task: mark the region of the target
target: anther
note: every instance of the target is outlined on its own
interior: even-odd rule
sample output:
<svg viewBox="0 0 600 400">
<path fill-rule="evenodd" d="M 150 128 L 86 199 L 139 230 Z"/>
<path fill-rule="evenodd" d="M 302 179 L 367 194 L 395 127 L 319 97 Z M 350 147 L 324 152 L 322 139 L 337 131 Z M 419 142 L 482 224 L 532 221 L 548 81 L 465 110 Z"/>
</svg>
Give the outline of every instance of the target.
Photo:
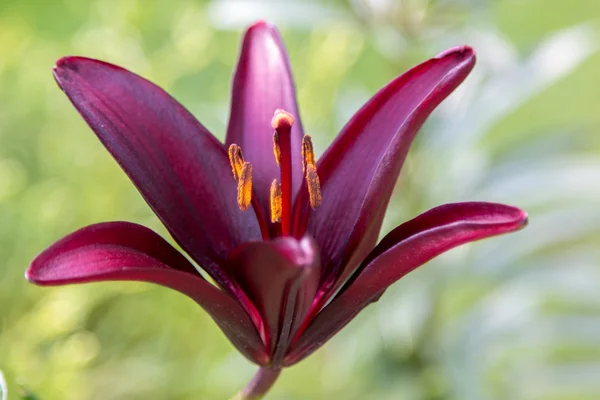
<svg viewBox="0 0 600 400">
<path fill-rule="evenodd" d="M 281 150 L 279 140 L 279 136 L 276 130 L 273 135 L 273 150 L 276 162 L 277 162 L 278 167 L 281 167 Z"/>
<path fill-rule="evenodd" d="M 246 211 L 250 206 L 252 194 L 252 164 L 244 161 L 241 147 L 235 144 L 231 144 L 228 150 L 228 154 L 232 170 L 233 176 L 237 183 L 237 203 L 241 211 Z"/>
<path fill-rule="evenodd" d="M 315 165 L 311 164 L 307 164 L 306 169 L 306 174 L 305 176 L 307 184 L 309 195 L 309 199 L 310 205 L 313 210 L 317 208 L 321 205 L 322 197 L 320 189 L 320 183 L 319 179 Z"/>
<path fill-rule="evenodd" d="M 239 175 L 237 190 L 237 200 L 238 206 L 241 211 L 246 211 L 249 207 L 251 202 L 252 192 L 252 164 L 248 162 L 244 162 Z"/>
<path fill-rule="evenodd" d="M 281 185 L 276 178 L 272 183 L 270 189 L 270 201 L 271 221 L 272 223 L 281 222 L 282 212 L 282 196 Z"/>
<path fill-rule="evenodd" d="M 303 173 L 306 173 L 306 165 L 313 165 L 316 170 L 316 165 L 313 145 L 310 135 L 306 134 L 303 138 L 302 143 L 302 159 Z"/>
<path fill-rule="evenodd" d="M 317 171 L 314 150 L 311 137 L 308 135 L 304 135 L 302 142 L 302 161 L 303 171 L 307 184 L 309 195 L 309 201 L 312 209 L 314 210 L 320 206 L 322 199 L 320 188 L 320 183 Z"/>
<path fill-rule="evenodd" d="M 294 122 L 293 116 L 288 112 L 282 109 L 277 109 L 275 112 L 271 122 L 273 129 L 279 130 L 277 129 L 291 128 Z"/>
<path fill-rule="evenodd" d="M 236 181 L 238 181 L 244 164 L 244 160 L 242 152 L 241 147 L 235 144 L 231 144 L 228 150 L 229 158 L 232 169 L 233 176 Z"/>
</svg>

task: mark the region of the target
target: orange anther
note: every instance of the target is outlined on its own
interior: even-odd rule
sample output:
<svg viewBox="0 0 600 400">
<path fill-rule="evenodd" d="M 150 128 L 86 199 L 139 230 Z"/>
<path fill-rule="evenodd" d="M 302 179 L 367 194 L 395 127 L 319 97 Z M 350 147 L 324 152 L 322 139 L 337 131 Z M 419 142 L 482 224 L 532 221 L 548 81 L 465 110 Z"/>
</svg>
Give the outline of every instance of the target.
<svg viewBox="0 0 600 400">
<path fill-rule="evenodd" d="M 242 167 L 239 176 L 237 190 L 237 202 L 240 210 L 245 211 L 249 208 L 251 202 L 252 192 L 252 164 L 248 162 L 245 162 Z"/>
<path fill-rule="evenodd" d="M 320 183 L 316 168 L 313 164 L 307 164 L 306 169 L 306 174 L 305 176 L 307 184 L 309 195 L 309 199 L 310 205 L 313 210 L 317 208 L 321 205 L 322 197 L 320 189 Z"/>
<path fill-rule="evenodd" d="M 281 167 L 281 150 L 279 142 L 279 136 L 276 130 L 273 135 L 273 150 L 275 158 L 276 161 L 278 166 Z"/>
<path fill-rule="evenodd" d="M 228 152 L 230 162 L 232 169 L 233 176 L 236 181 L 238 181 L 244 164 L 244 160 L 242 152 L 241 147 L 235 144 L 231 144 L 229 147 Z"/>
<path fill-rule="evenodd" d="M 306 173 L 306 169 L 307 165 L 313 165 L 316 170 L 316 165 L 313 145 L 310 135 L 306 134 L 303 138 L 302 143 L 302 157 L 303 173 Z"/>
<path fill-rule="evenodd" d="M 276 178 L 272 183 L 270 189 L 270 200 L 271 222 L 281 222 L 282 212 L 282 196 L 281 185 Z"/>
<path fill-rule="evenodd" d="M 252 164 L 244 161 L 241 147 L 235 144 L 231 144 L 228 150 L 228 153 L 233 176 L 237 183 L 237 203 L 240 210 L 245 211 L 249 208 L 252 196 Z"/>
</svg>

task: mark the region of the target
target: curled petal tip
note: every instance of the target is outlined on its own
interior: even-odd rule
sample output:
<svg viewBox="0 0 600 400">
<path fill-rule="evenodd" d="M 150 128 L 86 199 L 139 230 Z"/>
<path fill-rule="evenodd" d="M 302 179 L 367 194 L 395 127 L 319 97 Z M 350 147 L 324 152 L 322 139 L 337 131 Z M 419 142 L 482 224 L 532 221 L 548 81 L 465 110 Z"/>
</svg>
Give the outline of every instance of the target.
<svg viewBox="0 0 600 400">
<path fill-rule="evenodd" d="M 498 216 L 498 220 L 496 222 L 514 223 L 516 229 L 521 229 L 528 224 L 528 216 L 527 212 L 517 207 L 507 205 L 488 203 L 491 210 L 492 215 L 496 214 Z M 477 202 L 472 204 L 478 204 Z M 478 203 L 481 204 L 486 204 L 484 203 Z"/>
<path fill-rule="evenodd" d="M 265 20 L 261 20 L 263 19 L 256 21 L 248 27 L 248 31 L 256 29 L 270 29 L 274 27 L 275 26 L 271 23 Z"/>
<path fill-rule="evenodd" d="M 24 275 L 27 281 L 36 285 L 41 286 L 50 286 L 59 281 L 53 277 L 50 270 L 39 264 L 38 260 L 39 256 L 31 262 Z"/>
<path fill-rule="evenodd" d="M 72 57 L 67 56 L 66 57 L 62 57 L 56 61 L 54 66 L 52 68 L 52 72 L 54 77 L 56 81 L 60 81 L 60 71 L 65 68 L 68 68 L 69 63 L 69 59 Z"/>
<path fill-rule="evenodd" d="M 519 228 L 517 229 L 522 229 L 526 227 L 529 223 L 529 217 L 527 212 L 519 209 L 520 213 L 519 219 L 520 221 Z"/>
<path fill-rule="evenodd" d="M 76 61 L 78 59 L 81 57 L 72 56 L 65 56 L 58 59 L 52 69 L 55 77 L 58 77 L 59 71 L 67 69 L 75 71 L 79 70 Z"/>
<path fill-rule="evenodd" d="M 475 202 L 467 202 L 465 203 L 457 203 L 440 206 L 432 210 L 454 210 L 456 214 L 463 213 L 463 218 L 468 219 L 475 223 L 492 226 L 504 227 L 497 233 L 518 231 L 524 228 L 528 223 L 528 216 L 527 212 L 517 207 L 497 203 Z"/>
<path fill-rule="evenodd" d="M 476 51 L 471 47 L 467 45 L 463 45 L 461 46 L 456 46 L 448 49 L 438 54 L 435 58 L 440 59 L 449 56 L 454 56 L 459 57 L 465 59 L 475 59 L 476 55 Z"/>
<path fill-rule="evenodd" d="M 91 61 L 91 59 L 75 56 L 64 56 L 57 60 L 52 68 L 52 72 L 55 79 L 59 86 L 64 91 L 63 85 L 69 80 L 69 74 L 74 73 L 80 72 L 81 61 Z"/>
<path fill-rule="evenodd" d="M 83 73 L 92 68 L 96 69 L 101 68 L 114 72 L 116 71 L 124 73 L 129 73 L 129 72 L 118 66 L 102 61 L 91 58 L 79 56 L 65 56 L 58 59 L 52 69 L 55 77 L 57 80 L 71 72 L 79 72 Z"/>
<path fill-rule="evenodd" d="M 279 35 L 279 32 L 277 26 L 270 22 L 265 20 L 258 20 L 252 24 L 247 27 L 246 31 L 246 35 L 251 37 L 256 36 L 260 36 L 264 35 L 268 36 Z"/>
<path fill-rule="evenodd" d="M 31 265 L 25 272 L 24 276 L 26 280 L 32 283 L 37 284 L 39 284 L 38 283 L 33 275 L 31 271 Z"/>
<path fill-rule="evenodd" d="M 64 282 L 57 278 L 49 275 L 49 271 L 44 271 L 42 267 L 32 264 L 31 264 L 24 274 L 26 280 L 29 282 L 38 286 L 52 286 L 64 284 L 70 282 Z"/>
<path fill-rule="evenodd" d="M 66 56 L 59 58 L 55 63 L 55 64 L 53 68 L 55 70 L 59 68 L 61 68 L 67 65 L 69 60 L 72 57 L 68 56 Z"/>
</svg>

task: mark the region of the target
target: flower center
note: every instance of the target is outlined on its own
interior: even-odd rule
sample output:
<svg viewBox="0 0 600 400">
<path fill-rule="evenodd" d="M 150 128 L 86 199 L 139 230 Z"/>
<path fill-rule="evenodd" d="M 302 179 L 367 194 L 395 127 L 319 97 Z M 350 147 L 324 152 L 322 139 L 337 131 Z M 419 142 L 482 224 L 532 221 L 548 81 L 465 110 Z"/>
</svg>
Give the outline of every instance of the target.
<svg viewBox="0 0 600 400">
<path fill-rule="evenodd" d="M 292 166 L 291 131 L 294 121 L 293 115 L 283 110 L 279 109 L 275 111 L 271 124 L 275 131 L 273 135 L 273 150 L 276 162 L 280 170 L 280 179 L 273 179 L 270 190 L 270 203 L 271 223 L 281 223 L 281 231 L 284 236 L 289 236 L 291 231 L 293 195 L 292 190 Z M 240 210 L 245 211 L 250 207 L 252 192 L 252 164 L 244 160 L 241 147 L 232 143 L 229 148 L 229 157 L 234 178 L 238 185 L 238 194 L 237 199 Z M 317 172 L 314 151 L 310 135 L 304 135 L 302 142 L 302 164 L 303 172 L 307 185 L 310 206 L 313 210 L 319 207 L 322 199 L 319 178 Z"/>
</svg>

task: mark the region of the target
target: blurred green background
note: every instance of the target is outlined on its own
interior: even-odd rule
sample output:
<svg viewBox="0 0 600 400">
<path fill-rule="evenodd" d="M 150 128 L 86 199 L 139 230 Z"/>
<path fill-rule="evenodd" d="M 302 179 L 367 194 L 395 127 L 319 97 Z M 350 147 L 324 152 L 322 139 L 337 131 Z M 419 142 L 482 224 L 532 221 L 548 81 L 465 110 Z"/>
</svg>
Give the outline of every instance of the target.
<svg viewBox="0 0 600 400">
<path fill-rule="evenodd" d="M 406 163 L 382 233 L 436 204 L 470 199 L 507 202 L 530 212 L 530 227 L 520 232 L 453 250 L 404 278 L 315 355 L 285 372 L 266 399 L 581 400 L 600 398 L 600 13 L 600 2 L 592 0 L 429 0 L 281 1 L 4 0 L 0 1 L 0 367 L 5 374 L 11 400 L 32 394 L 43 400 L 154 399 L 227 399 L 246 383 L 256 369 L 233 349 L 209 317 L 190 300 L 172 291 L 147 284 L 109 283 L 45 289 L 28 284 L 22 276 L 30 260 L 54 240 L 84 225 L 109 220 L 129 220 L 148 225 L 168 237 L 155 216 L 54 83 L 50 69 L 59 56 L 74 54 L 98 58 L 129 68 L 166 88 L 222 140 L 228 115 L 229 83 L 243 28 L 257 18 L 270 19 L 282 29 L 295 72 L 303 121 L 320 154 L 351 114 L 381 86 L 411 66 L 451 46 L 468 43 L 478 50 L 478 66 L 462 87 L 437 110 L 421 132 Z"/>
</svg>

